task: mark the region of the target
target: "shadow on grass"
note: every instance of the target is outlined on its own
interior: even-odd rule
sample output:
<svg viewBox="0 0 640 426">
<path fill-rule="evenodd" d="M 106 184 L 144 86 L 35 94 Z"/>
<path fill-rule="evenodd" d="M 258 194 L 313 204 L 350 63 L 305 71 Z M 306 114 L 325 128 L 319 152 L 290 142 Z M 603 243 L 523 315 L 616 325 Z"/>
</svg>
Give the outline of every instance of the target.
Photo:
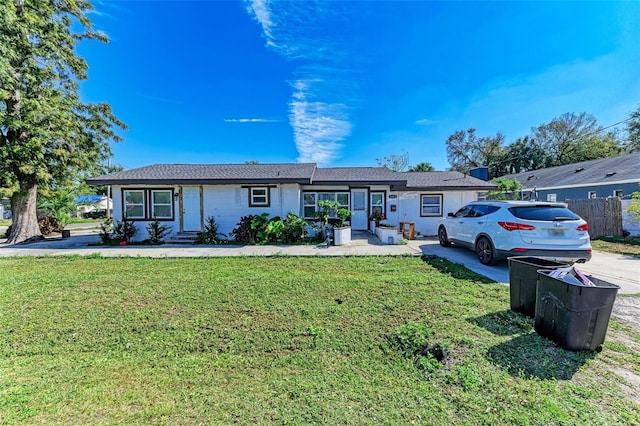
<svg viewBox="0 0 640 426">
<path fill-rule="evenodd" d="M 534 333 L 516 337 L 505 342 L 491 347 L 487 352 L 486 356 L 490 361 L 506 370 L 514 377 L 537 378 L 543 380 L 570 380 L 579 369 L 589 360 L 594 358 L 598 353 L 587 351 L 579 351 L 575 352 L 564 350 L 553 342 Z"/>
<path fill-rule="evenodd" d="M 496 282 L 482 275 L 470 270 L 463 265 L 465 264 L 451 262 L 447 259 L 432 255 L 422 255 L 422 260 L 442 273 L 450 275 L 454 278 L 459 279 L 469 280 L 486 284 L 495 284 Z"/>
<path fill-rule="evenodd" d="M 534 323 L 533 319 L 528 318 L 518 313 L 511 310 L 504 310 L 472 318 L 468 318 L 467 321 L 485 329 L 496 335 L 505 336 L 510 336 L 518 334 L 525 334 L 533 332 L 534 328 Z"/>
</svg>

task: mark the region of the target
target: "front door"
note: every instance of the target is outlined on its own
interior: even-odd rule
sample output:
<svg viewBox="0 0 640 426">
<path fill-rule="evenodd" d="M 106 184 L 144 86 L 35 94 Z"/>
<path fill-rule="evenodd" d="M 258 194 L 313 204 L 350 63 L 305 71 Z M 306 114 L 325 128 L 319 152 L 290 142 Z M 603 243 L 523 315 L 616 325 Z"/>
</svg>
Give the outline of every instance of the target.
<svg viewBox="0 0 640 426">
<path fill-rule="evenodd" d="M 200 187 L 182 187 L 182 219 L 183 231 L 202 231 L 201 224 L 202 223 L 201 216 L 201 196 Z"/>
<path fill-rule="evenodd" d="M 351 226 L 353 230 L 367 230 L 368 226 L 368 208 L 367 204 L 368 192 L 366 189 L 351 189 L 351 209 L 353 213 L 351 220 Z"/>
</svg>

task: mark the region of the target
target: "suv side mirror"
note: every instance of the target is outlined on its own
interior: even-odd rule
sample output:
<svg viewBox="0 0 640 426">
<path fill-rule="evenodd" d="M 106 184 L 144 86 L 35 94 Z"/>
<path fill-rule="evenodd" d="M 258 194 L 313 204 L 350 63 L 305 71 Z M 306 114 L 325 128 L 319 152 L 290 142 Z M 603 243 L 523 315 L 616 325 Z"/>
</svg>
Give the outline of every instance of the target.
<svg viewBox="0 0 640 426">
<path fill-rule="evenodd" d="M 446 215 L 449 217 L 454 217 L 454 213 L 452 212 L 450 212 Z"/>
</svg>

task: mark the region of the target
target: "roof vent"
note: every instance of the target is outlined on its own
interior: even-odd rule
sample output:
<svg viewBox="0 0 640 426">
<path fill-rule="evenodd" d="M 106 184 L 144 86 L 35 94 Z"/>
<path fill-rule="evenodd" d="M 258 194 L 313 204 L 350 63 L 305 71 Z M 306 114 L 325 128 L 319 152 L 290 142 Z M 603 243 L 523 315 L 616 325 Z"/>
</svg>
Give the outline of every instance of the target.
<svg viewBox="0 0 640 426">
<path fill-rule="evenodd" d="M 574 171 L 577 173 L 582 171 L 585 169 L 582 167 L 578 168 Z"/>
<path fill-rule="evenodd" d="M 616 172 L 608 172 L 607 174 L 606 172 L 606 177 L 610 177 L 616 174 Z"/>
</svg>

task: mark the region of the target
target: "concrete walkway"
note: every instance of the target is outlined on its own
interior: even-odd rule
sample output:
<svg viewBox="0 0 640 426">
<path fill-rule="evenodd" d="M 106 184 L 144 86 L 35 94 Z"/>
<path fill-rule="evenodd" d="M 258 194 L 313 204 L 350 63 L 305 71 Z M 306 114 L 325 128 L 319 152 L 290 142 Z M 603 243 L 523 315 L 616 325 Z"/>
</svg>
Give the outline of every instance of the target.
<svg viewBox="0 0 640 426">
<path fill-rule="evenodd" d="M 509 284 L 508 264 L 504 261 L 495 266 L 486 266 L 481 264 L 473 252 L 462 248 L 454 247 L 444 248 L 439 245 L 436 238 L 421 238 L 410 241 L 405 245 L 384 245 L 377 237 L 366 232 L 354 232 L 352 244 L 341 246 L 307 245 L 266 245 L 262 246 L 246 245 L 218 245 L 212 246 L 167 244 L 159 246 L 92 246 L 100 241 L 97 230 L 74 229 L 70 239 L 51 238 L 38 242 L 23 245 L 7 246 L 0 238 L 0 257 L 17 256 L 78 255 L 89 255 L 97 253 L 106 257 L 219 257 L 242 256 L 355 256 L 411 256 L 432 255 L 442 257 L 466 267 L 499 283 Z M 620 286 L 619 294 L 640 294 L 640 259 L 619 255 L 595 251 L 591 261 L 575 266 L 580 270 L 595 277 Z"/>
</svg>

